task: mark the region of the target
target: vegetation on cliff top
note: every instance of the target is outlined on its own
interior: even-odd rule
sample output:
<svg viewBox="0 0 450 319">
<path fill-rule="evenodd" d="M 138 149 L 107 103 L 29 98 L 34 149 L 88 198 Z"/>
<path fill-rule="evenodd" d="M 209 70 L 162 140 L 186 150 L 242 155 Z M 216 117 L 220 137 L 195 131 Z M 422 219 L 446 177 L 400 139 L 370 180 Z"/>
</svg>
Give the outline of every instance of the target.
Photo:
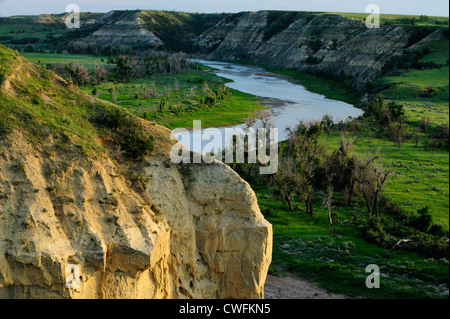
<svg viewBox="0 0 450 319">
<path fill-rule="evenodd" d="M 153 138 L 145 129 L 140 120 L 125 110 L 114 105 L 100 101 L 82 92 L 78 88 L 62 79 L 52 72 L 30 63 L 24 59 L 17 53 L 0 45 L 0 77 L 1 81 L 0 100 L 0 134 L 4 135 L 17 130 L 36 143 L 44 144 L 50 137 L 59 141 L 62 149 L 66 148 L 90 155 L 97 155 L 105 151 L 98 140 L 107 136 L 114 139 L 126 154 L 132 157 L 142 156 L 153 149 Z"/>
</svg>

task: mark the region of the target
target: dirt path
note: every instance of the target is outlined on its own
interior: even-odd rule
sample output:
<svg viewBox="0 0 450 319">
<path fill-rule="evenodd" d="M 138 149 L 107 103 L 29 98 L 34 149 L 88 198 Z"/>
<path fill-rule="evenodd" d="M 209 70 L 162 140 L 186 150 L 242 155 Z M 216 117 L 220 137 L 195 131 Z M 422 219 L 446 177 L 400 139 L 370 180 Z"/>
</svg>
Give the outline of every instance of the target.
<svg viewBox="0 0 450 319">
<path fill-rule="evenodd" d="M 345 299 L 345 295 L 334 294 L 330 294 L 326 291 L 318 287 L 314 284 L 290 275 L 278 276 L 268 275 L 265 284 L 265 299 Z"/>
</svg>

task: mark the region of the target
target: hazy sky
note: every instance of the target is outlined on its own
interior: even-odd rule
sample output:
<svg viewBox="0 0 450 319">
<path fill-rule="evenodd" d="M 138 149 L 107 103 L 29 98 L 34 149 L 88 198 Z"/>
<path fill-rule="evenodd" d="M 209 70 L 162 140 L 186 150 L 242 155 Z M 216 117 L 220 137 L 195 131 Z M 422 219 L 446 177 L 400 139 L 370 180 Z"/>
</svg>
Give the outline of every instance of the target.
<svg viewBox="0 0 450 319">
<path fill-rule="evenodd" d="M 255 11 L 267 9 L 282 10 L 313 11 L 352 12 L 364 12 L 367 5 L 373 3 L 378 5 L 382 13 L 412 14 L 416 15 L 425 14 L 431 16 L 449 16 L 449 4 L 447 0 L 305 0 L 200 0 L 126 0 L 54 0 L 0 0 L 0 16 L 21 15 L 31 15 L 45 13 L 63 13 L 67 5 L 73 3 L 78 5 L 81 11 L 102 12 L 107 12 L 111 10 L 130 9 L 159 9 L 192 12 L 226 12 Z"/>
</svg>

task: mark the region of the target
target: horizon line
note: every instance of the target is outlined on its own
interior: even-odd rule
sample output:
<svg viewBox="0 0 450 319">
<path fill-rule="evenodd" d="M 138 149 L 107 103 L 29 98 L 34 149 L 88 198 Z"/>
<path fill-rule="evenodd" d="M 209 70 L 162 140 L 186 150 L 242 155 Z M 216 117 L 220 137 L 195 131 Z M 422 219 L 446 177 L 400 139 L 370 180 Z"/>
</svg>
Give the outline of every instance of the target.
<svg viewBox="0 0 450 319">
<path fill-rule="evenodd" d="M 208 12 L 176 10 L 160 9 L 114 9 L 107 11 L 82 11 L 79 13 L 91 13 L 106 14 L 112 11 L 154 11 L 177 12 L 181 13 L 202 14 L 228 14 L 248 12 L 274 11 L 287 12 L 303 12 L 307 13 L 340 14 L 370 14 L 365 12 L 355 12 L 325 11 L 312 11 L 292 10 L 272 9 L 250 10 L 235 11 L 223 12 Z M 62 12 L 56 13 L 48 13 L 26 14 L 17 14 L 6 16 L 0 15 L 0 18 L 26 17 L 30 17 L 44 15 L 63 15 L 69 12 L 66 11 Z M 415 14 L 393 13 L 380 13 L 380 16 L 392 15 L 409 16 L 427 16 L 431 18 L 450 18 L 446 15 L 441 16 L 437 15 Z"/>
</svg>

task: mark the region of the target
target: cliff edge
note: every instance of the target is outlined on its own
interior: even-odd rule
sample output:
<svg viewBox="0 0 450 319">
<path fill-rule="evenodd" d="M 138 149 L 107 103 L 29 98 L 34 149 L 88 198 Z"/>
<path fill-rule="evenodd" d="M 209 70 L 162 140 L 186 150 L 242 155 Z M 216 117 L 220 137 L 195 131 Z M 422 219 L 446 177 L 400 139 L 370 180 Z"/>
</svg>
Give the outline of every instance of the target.
<svg viewBox="0 0 450 319">
<path fill-rule="evenodd" d="M 174 165 L 170 159 L 170 131 L 137 118 L 112 104 L 95 99 L 51 72 L 29 63 L 15 52 L 0 46 L 0 298 L 263 298 L 263 290 L 272 250 L 272 228 L 260 212 L 255 195 L 250 186 L 224 163 Z"/>
</svg>

